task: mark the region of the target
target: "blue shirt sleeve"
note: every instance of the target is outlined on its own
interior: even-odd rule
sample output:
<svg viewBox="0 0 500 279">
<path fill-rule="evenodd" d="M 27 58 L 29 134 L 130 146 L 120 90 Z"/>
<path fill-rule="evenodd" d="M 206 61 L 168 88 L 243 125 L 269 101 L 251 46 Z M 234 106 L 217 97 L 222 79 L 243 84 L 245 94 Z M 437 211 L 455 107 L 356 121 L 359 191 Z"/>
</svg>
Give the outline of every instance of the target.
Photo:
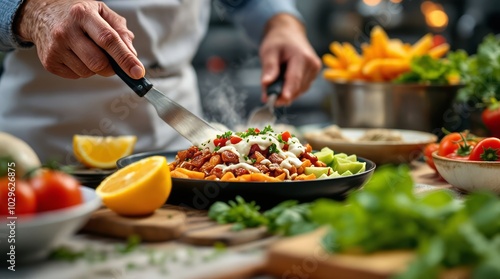
<svg viewBox="0 0 500 279">
<path fill-rule="evenodd" d="M 266 24 L 270 18 L 279 13 L 286 13 L 296 17 L 298 19 L 303 22 L 304 21 L 301 15 L 295 5 L 295 0 L 219 0 L 215 2 L 215 11 L 217 16 L 222 19 L 228 18 L 237 25 L 243 28 L 253 43 L 257 45 L 261 42 Z"/>
<path fill-rule="evenodd" d="M 0 0 L 0 51 L 7 51 L 11 50 L 15 48 L 19 48 L 32 46 L 32 44 L 23 43 L 19 40 L 17 38 L 13 31 L 13 24 L 15 15 L 17 11 L 23 0 Z"/>
</svg>

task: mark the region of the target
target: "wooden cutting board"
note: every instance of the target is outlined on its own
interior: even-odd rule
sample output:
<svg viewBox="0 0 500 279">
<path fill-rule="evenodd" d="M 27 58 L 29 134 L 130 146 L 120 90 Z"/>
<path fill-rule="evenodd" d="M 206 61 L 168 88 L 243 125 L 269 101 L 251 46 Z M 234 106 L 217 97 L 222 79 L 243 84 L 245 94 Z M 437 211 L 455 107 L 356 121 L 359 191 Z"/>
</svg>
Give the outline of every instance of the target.
<svg viewBox="0 0 500 279">
<path fill-rule="evenodd" d="M 151 215 L 138 217 L 129 217 L 121 216 L 106 208 L 102 208 L 93 213 L 88 221 L 82 229 L 82 232 L 91 233 L 107 236 L 125 239 L 132 235 L 138 235 L 142 241 L 149 242 L 154 242 L 165 241 L 178 238 L 184 231 L 186 223 L 186 214 L 182 211 L 174 209 L 166 209 L 162 208 L 157 210 Z"/>
<path fill-rule="evenodd" d="M 268 250 L 266 264 L 264 268 L 265 271 L 280 278 L 307 278 L 311 279 L 322 278 L 376 279 L 389 278 L 395 274 L 404 270 L 414 258 L 414 254 L 409 251 L 395 251 L 383 252 L 366 255 L 328 254 L 320 245 L 320 241 L 326 230 L 322 229 L 308 234 L 290 238 L 286 238 L 279 241 L 270 246 Z M 462 279 L 469 278 L 469 270 L 465 269 L 455 269 L 443 274 L 442 279 Z"/>
</svg>

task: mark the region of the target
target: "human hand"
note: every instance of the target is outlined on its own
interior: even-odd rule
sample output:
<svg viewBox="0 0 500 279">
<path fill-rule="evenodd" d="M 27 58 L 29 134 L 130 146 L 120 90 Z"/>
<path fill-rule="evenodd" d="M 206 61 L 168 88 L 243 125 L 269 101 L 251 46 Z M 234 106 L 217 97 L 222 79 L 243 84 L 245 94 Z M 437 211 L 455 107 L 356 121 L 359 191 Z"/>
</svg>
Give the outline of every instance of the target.
<svg viewBox="0 0 500 279">
<path fill-rule="evenodd" d="M 89 77 L 96 74 L 104 76 L 112 76 L 114 72 L 104 51 L 108 53 L 130 77 L 137 79 L 143 77 L 145 73 L 144 67 L 137 57 L 137 54 L 132 44 L 133 34 L 126 26 L 126 20 L 106 6 L 102 1 L 84 0 L 69 1 L 65 0 L 49 0 L 45 1 L 33 0 L 25 0 L 16 15 L 14 30 L 21 40 L 32 43 L 36 46 L 39 59 L 46 70 L 62 77 L 74 79 Z"/>
<path fill-rule="evenodd" d="M 262 64 L 262 74 L 261 81 L 264 93 L 269 85 L 278 77 L 280 65 L 286 63 L 285 83 L 281 94 L 276 103 L 276 106 L 283 106 L 288 105 L 306 91 L 314 80 L 319 72 L 321 67 L 321 61 L 310 44 L 305 33 L 305 30 L 301 22 L 293 16 L 285 14 L 278 14 L 270 19 L 266 27 L 266 31 L 259 52 Z M 263 93 L 263 101 L 266 101 L 267 95 Z"/>
</svg>

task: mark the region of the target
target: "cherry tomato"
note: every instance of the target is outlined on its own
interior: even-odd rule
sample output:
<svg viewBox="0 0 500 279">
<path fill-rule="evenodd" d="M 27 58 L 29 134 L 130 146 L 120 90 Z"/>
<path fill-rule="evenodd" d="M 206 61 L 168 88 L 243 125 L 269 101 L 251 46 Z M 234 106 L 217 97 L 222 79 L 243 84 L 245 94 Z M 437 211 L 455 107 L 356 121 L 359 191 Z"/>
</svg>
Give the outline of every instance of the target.
<svg viewBox="0 0 500 279">
<path fill-rule="evenodd" d="M 238 136 L 231 136 L 230 139 L 231 144 L 236 144 L 242 141 L 242 138 Z"/>
<path fill-rule="evenodd" d="M 500 161 L 500 139 L 495 137 L 490 137 L 482 140 L 474 147 L 469 157 L 469 160 L 474 161 Z"/>
<path fill-rule="evenodd" d="M 288 143 L 288 140 L 292 137 L 289 131 L 284 131 L 281 135 L 282 140 L 286 143 L 287 141 Z"/>
<path fill-rule="evenodd" d="M 490 132 L 491 136 L 499 138 L 500 136 L 500 103 L 495 99 L 493 99 L 487 108 L 484 109 L 481 115 L 482 120 L 484 124 Z"/>
<path fill-rule="evenodd" d="M 13 216 L 25 214 L 32 214 L 36 212 L 37 205 L 36 201 L 36 197 L 34 191 L 27 182 L 18 178 L 10 177 L 6 176 L 0 178 L 0 215 L 5 216 Z M 12 207 L 12 213 L 9 208 L 9 207 Z"/>
<path fill-rule="evenodd" d="M 455 153 L 460 156 L 465 156 L 469 155 L 473 147 L 477 144 L 477 140 L 471 135 L 467 132 L 457 133 L 459 132 L 454 132 L 446 135 L 440 142 L 437 154 L 441 156 L 447 156 L 448 154 Z"/>
<path fill-rule="evenodd" d="M 437 171 L 437 169 L 435 165 L 433 160 L 432 155 L 433 152 L 438 150 L 439 148 L 439 144 L 437 143 L 429 143 L 431 144 L 427 144 L 424 149 L 424 159 L 428 166 L 432 168 L 435 171 Z"/>
<path fill-rule="evenodd" d="M 30 183 L 35 193 L 37 200 L 37 211 L 41 212 L 59 209 L 81 204 L 83 200 L 80 190 L 80 184 L 76 178 L 66 173 L 55 170 L 44 170 L 39 174 L 32 178 L 31 177 Z"/>
</svg>

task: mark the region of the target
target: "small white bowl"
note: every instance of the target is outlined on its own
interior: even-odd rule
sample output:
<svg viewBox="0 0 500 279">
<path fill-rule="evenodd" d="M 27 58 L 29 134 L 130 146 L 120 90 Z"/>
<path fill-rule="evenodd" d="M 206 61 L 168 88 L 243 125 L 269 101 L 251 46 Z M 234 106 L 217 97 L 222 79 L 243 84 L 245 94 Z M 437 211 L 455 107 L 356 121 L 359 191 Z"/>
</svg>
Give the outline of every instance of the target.
<svg viewBox="0 0 500 279">
<path fill-rule="evenodd" d="M 85 223 L 89 218 L 92 213 L 100 207 L 101 201 L 99 197 L 92 188 L 81 186 L 80 188 L 84 201 L 82 204 L 57 210 L 39 213 L 31 217 L 21 218 L 19 216 L 15 223 L 15 231 L 10 230 L 8 225 L 10 221 L 4 216 L 2 216 L 0 234 L 4 236 L 0 242 L 0 250 L 2 255 L 15 253 L 15 262 L 31 262 L 43 259 L 47 257 L 51 251 L 55 247 L 77 232 Z M 4 240 L 11 236 L 15 239 L 15 243 L 10 243 Z M 7 260 L 12 256 L 8 255 Z M 15 245 L 12 250 L 11 245 Z"/>
<path fill-rule="evenodd" d="M 449 184 L 461 190 L 468 192 L 483 190 L 491 191 L 500 195 L 500 162 L 473 161 L 463 160 L 456 160 L 437 155 L 437 152 L 433 152 L 432 156 L 438 172 Z"/>
</svg>

